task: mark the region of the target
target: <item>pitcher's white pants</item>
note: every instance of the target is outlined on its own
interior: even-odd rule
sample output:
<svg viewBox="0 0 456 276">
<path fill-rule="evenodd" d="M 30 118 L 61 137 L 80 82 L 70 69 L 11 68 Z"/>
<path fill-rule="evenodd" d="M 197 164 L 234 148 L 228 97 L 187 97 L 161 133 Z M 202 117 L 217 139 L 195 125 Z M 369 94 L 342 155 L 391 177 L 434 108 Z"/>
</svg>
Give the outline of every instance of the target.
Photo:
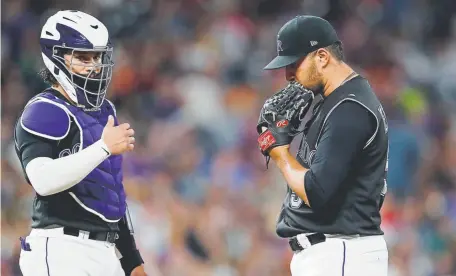
<svg viewBox="0 0 456 276">
<path fill-rule="evenodd" d="M 294 253 L 290 266 L 292 276 L 387 276 L 388 264 L 388 254 L 386 242 L 383 236 L 369 236 L 367 237 L 351 237 L 339 238 L 329 237 L 325 242 L 319 243 L 299 252 Z"/>
<path fill-rule="evenodd" d="M 121 276 L 125 275 L 116 253 L 114 244 L 102 241 L 89 240 L 86 236 L 81 235 L 78 237 L 63 234 L 63 228 L 57 228 L 55 229 L 33 229 L 30 234 L 24 239 L 28 246 L 27 250 L 21 249 L 19 264 L 22 272 L 24 276 Z"/>
</svg>

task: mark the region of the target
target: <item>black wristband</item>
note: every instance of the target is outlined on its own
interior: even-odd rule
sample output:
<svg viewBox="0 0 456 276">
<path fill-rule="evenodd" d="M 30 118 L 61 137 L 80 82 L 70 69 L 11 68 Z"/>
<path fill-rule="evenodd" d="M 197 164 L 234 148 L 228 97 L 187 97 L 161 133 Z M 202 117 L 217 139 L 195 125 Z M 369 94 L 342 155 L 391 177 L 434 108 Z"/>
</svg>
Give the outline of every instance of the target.
<svg viewBox="0 0 456 276">
<path fill-rule="evenodd" d="M 123 254 L 120 260 L 121 265 L 126 275 L 130 275 L 133 269 L 140 265 L 144 263 L 144 262 L 138 250 L 133 250 L 124 255 Z"/>
</svg>

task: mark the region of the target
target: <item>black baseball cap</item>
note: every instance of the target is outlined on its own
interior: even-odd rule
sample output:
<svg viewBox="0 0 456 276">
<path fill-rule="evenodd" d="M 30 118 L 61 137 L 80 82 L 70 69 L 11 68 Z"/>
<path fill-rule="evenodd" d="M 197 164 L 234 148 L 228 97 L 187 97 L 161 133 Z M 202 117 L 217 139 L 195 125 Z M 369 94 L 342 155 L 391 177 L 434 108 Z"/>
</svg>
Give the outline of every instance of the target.
<svg viewBox="0 0 456 276">
<path fill-rule="evenodd" d="M 326 47 L 340 41 L 333 26 L 326 20 L 322 18 L 314 16 L 297 16 L 283 25 L 279 31 L 277 37 L 277 51 L 278 55 L 263 69 L 268 70 L 281 68 L 296 62 L 301 58 L 314 51 L 320 48 Z"/>
</svg>

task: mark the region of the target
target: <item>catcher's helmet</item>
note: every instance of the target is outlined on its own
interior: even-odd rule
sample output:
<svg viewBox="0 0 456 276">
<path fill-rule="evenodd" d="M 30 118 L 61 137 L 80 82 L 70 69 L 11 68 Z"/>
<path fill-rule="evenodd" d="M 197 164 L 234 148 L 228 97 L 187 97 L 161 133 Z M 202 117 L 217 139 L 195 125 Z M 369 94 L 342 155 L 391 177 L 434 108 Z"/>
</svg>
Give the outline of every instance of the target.
<svg viewBox="0 0 456 276">
<path fill-rule="evenodd" d="M 71 10 L 66 10 L 58 12 L 49 18 L 44 25 L 41 32 L 40 41 L 43 61 L 48 69 L 67 93 L 71 100 L 86 109 L 96 109 L 101 106 L 105 98 L 107 89 L 112 77 L 112 69 L 114 64 L 112 60 L 112 54 L 113 48 L 110 40 L 108 31 L 104 24 L 94 17 L 88 14 L 79 11 Z M 65 63 L 64 54 L 73 54 L 75 51 L 80 52 L 96 52 L 101 54 L 101 62 L 96 64 L 86 65 L 92 67 L 91 72 L 86 75 L 77 74 L 68 69 Z"/>
</svg>

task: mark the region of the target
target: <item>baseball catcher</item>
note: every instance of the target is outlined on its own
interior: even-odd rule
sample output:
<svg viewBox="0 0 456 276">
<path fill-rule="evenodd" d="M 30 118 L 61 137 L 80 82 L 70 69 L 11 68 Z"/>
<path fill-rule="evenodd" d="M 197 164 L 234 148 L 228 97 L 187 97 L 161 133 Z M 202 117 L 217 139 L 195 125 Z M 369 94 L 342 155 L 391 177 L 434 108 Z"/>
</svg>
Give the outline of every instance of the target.
<svg viewBox="0 0 456 276">
<path fill-rule="evenodd" d="M 118 123 L 115 106 L 106 98 L 114 64 L 112 58 L 113 48 L 107 28 L 97 19 L 81 11 L 67 10 L 58 12 L 49 18 L 42 28 L 40 40 L 42 56 L 46 69 L 40 74 L 51 86 L 35 96 L 27 103 L 18 120 L 14 131 L 16 150 L 26 178 L 36 193 L 33 203 L 32 229 L 29 235 L 21 239 L 20 268 L 24 276 L 75 275 L 94 275 L 117 276 L 123 275 L 144 276 L 143 260 L 136 246 L 128 210 L 123 182 L 122 163 L 122 154 L 134 148 L 134 131 L 128 123 Z"/>
</svg>

